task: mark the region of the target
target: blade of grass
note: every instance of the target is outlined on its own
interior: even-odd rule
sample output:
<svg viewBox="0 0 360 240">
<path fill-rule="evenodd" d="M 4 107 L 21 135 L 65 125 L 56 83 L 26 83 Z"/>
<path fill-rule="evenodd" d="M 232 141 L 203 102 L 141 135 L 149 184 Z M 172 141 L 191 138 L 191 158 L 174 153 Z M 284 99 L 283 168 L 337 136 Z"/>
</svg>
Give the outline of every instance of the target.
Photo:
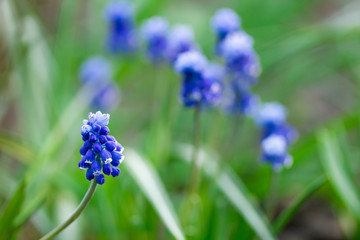
<svg viewBox="0 0 360 240">
<path fill-rule="evenodd" d="M 0 220 L 0 239 L 9 239 L 10 236 L 12 232 L 14 220 L 19 213 L 23 203 L 25 195 L 25 189 L 26 185 L 25 180 L 23 180 L 18 187 L 16 191 L 5 207 L 1 215 Z"/>
<path fill-rule="evenodd" d="M 257 235 L 259 238 L 269 240 L 276 239 L 273 233 L 268 221 L 265 216 L 260 210 L 252 201 L 252 197 L 244 184 L 238 176 L 233 171 L 230 167 L 224 167 L 220 171 L 216 159 L 216 154 L 212 153 L 209 153 L 203 149 L 200 149 L 199 154 L 199 164 L 202 169 L 208 176 L 214 178 L 218 187 L 223 193 L 229 201 L 244 218 Z M 183 144 L 178 146 L 177 151 L 182 158 L 190 163 L 192 148 L 190 145 Z"/>
<path fill-rule="evenodd" d="M 159 215 L 165 225 L 168 229 L 173 235 L 177 239 L 185 239 L 183 232 L 180 226 L 179 221 L 174 210 L 167 193 L 165 188 L 160 178 L 154 169 L 147 160 L 142 157 L 136 152 L 128 148 L 126 151 L 127 160 L 125 165 L 134 179 L 153 206 Z"/>
<path fill-rule="evenodd" d="M 359 220 L 360 218 L 360 196 L 355 184 L 352 178 L 350 173 L 346 167 L 346 164 L 342 155 L 340 149 L 337 139 L 334 133 L 329 130 L 323 130 L 318 133 L 319 150 L 321 157 L 322 164 L 326 173 L 327 177 L 337 193 L 344 203 L 350 212 Z"/>
<path fill-rule="evenodd" d="M 281 214 L 276 220 L 273 226 L 275 234 L 276 233 L 277 233 L 287 224 L 302 205 L 304 202 L 326 182 L 326 180 L 325 176 L 321 176 L 317 178 L 314 181 L 308 185 L 304 192 L 303 192 L 295 199 L 293 201 Z"/>
</svg>

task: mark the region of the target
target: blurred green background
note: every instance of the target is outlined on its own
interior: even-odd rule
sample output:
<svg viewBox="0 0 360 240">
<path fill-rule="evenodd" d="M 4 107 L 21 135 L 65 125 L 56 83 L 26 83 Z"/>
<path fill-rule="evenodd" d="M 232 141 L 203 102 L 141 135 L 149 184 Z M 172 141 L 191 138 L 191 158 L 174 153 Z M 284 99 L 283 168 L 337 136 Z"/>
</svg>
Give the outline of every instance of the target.
<svg viewBox="0 0 360 240">
<path fill-rule="evenodd" d="M 78 150 L 81 145 L 80 128 L 91 107 L 84 96 L 85 92 L 78 78 L 78 72 L 82 62 L 93 55 L 103 55 L 111 61 L 116 82 L 121 91 L 121 103 L 111 114 L 110 131 L 125 148 L 126 161 L 120 167 L 122 172 L 118 178 L 107 178 L 107 182 L 98 189 L 86 210 L 74 224 L 59 235 L 57 239 L 174 239 L 266 239 L 269 234 L 282 239 L 359 239 L 360 204 L 359 185 L 360 178 L 359 151 L 360 110 L 358 100 L 360 90 L 360 1 L 338 0 L 282 0 L 204 1 L 135 0 L 137 25 L 147 18 L 156 15 L 164 16 L 173 24 L 179 23 L 192 25 L 197 41 L 207 56 L 211 59 L 215 38 L 210 27 L 210 18 L 218 8 L 228 7 L 233 9 L 241 16 L 243 29 L 253 37 L 263 70 L 259 81 L 254 90 L 265 101 L 279 101 L 287 107 L 289 112 L 289 123 L 298 129 L 300 137 L 290 151 L 294 158 L 294 165 L 278 174 L 278 183 L 272 197 L 274 217 L 267 217 L 263 210 L 268 203 L 272 174 L 270 166 L 259 162 L 259 131 L 250 119 L 245 119 L 234 136 L 234 119 L 216 110 L 203 113 L 202 155 L 204 159 L 201 186 L 195 201 L 194 222 L 185 225 L 181 221 L 183 202 L 189 180 L 190 166 L 185 159 L 189 158 L 192 142 L 193 110 L 182 108 L 178 100 L 180 79 L 168 65 L 155 70 L 141 52 L 131 57 L 107 55 L 103 48 L 106 30 L 102 11 L 108 1 L 0 0 L 0 208 L 0 239 L 37 239 L 66 218 L 81 200 L 89 184 L 77 166 L 80 156 Z M 286 223 L 280 229 L 273 228 L 279 216 L 285 217 Z"/>
</svg>

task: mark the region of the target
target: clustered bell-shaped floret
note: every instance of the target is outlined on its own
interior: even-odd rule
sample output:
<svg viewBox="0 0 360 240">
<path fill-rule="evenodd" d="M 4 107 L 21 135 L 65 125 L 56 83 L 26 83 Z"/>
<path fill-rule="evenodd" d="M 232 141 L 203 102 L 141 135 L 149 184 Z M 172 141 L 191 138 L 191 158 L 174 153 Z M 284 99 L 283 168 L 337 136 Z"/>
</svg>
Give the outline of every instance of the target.
<svg viewBox="0 0 360 240">
<path fill-rule="evenodd" d="M 197 49 L 197 45 L 195 44 L 194 37 L 194 33 L 191 27 L 184 25 L 175 25 L 171 30 L 168 37 L 168 42 L 166 52 L 169 62 L 173 64 L 175 62 L 179 55 L 183 53 L 191 50 L 195 50 Z"/>
<path fill-rule="evenodd" d="M 145 21 L 142 27 L 142 33 L 147 45 L 147 54 L 150 60 L 156 63 L 162 60 L 165 60 L 166 55 L 166 51 L 164 51 L 167 47 L 167 35 L 169 24 L 163 17 L 155 16 Z"/>
<path fill-rule="evenodd" d="M 287 144 L 286 139 L 283 137 L 285 136 L 273 134 L 263 140 L 261 144 L 262 152 L 262 159 L 264 162 L 268 162 L 272 165 L 275 170 L 280 170 L 283 166 L 288 167 L 290 167 L 292 163 L 292 158 L 287 152 Z"/>
<path fill-rule="evenodd" d="M 99 111 L 94 114 L 90 112 L 89 115 L 89 120 L 84 120 L 81 132 L 84 143 L 80 148 L 80 154 L 83 156 L 78 165 L 81 170 L 87 170 L 86 177 L 89 180 L 96 178 L 96 182 L 101 185 L 105 182 L 105 178 L 103 174 L 110 175 L 114 177 L 118 176 L 120 172 L 119 165 L 125 159 L 122 153 L 124 149 L 121 144 L 117 142 L 114 136 L 108 135 L 110 131 L 108 127 L 110 115 L 108 114 L 103 114 Z"/>
<path fill-rule="evenodd" d="M 188 51 L 180 55 L 175 63 L 175 70 L 183 76 L 181 95 L 182 104 L 186 107 L 211 107 L 215 106 L 219 103 L 222 92 L 222 84 L 221 80 L 224 75 L 224 71 L 222 67 L 216 64 L 208 64 L 206 57 L 201 53 L 197 51 Z"/>
<path fill-rule="evenodd" d="M 110 110 L 116 107 L 120 100 L 120 92 L 116 84 L 114 84 L 112 77 L 112 73 L 111 64 L 104 58 L 100 56 L 93 56 L 84 61 L 80 68 L 79 75 L 82 84 L 87 85 L 91 87 L 91 91 L 96 92 L 95 96 L 90 97 L 91 105 L 94 108 L 104 110 Z"/>
<path fill-rule="evenodd" d="M 109 51 L 113 53 L 117 53 L 122 52 L 122 53 L 131 52 L 135 50 L 138 45 L 135 32 L 134 11 L 134 7 L 132 3 L 125 1 L 114 1 L 109 3 L 108 3 L 105 9 L 105 18 L 108 23 L 109 27 L 107 38 L 107 47 Z"/>
<path fill-rule="evenodd" d="M 286 123 L 287 111 L 285 107 L 280 104 L 276 102 L 266 103 L 261 105 L 257 111 L 254 117 L 256 122 L 259 126 L 261 130 L 262 138 L 262 144 L 261 144 L 263 153 L 262 158 L 264 161 L 269 162 L 273 165 L 274 169 L 279 170 L 283 166 L 290 166 L 292 162 L 292 158 L 287 152 L 287 147 L 295 141 L 297 137 L 297 133 L 296 129 L 290 126 Z"/>
<path fill-rule="evenodd" d="M 240 30 L 241 20 L 239 16 L 232 10 L 230 9 L 225 8 L 223 9 L 219 9 L 214 15 L 211 20 L 211 26 L 216 35 L 217 39 L 216 40 L 216 48 L 215 50 L 217 54 L 220 54 L 220 47 L 222 42 L 226 37 L 227 35 L 237 31 Z"/>
</svg>

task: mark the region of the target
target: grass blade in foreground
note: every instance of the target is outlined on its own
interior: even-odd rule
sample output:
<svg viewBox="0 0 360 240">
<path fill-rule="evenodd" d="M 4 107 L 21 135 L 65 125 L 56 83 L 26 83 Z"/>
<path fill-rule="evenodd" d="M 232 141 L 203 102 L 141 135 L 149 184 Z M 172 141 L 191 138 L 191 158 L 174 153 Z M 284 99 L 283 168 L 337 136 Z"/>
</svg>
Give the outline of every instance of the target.
<svg viewBox="0 0 360 240">
<path fill-rule="evenodd" d="M 343 201 L 349 210 L 360 221 L 360 198 L 355 184 L 351 178 L 350 173 L 346 167 L 343 157 L 341 154 L 340 147 L 334 134 L 328 130 L 322 130 L 318 135 L 319 146 L 319 150 L 321 155 L 321 160 L 326 173 L 329 180 L 337 192 L 339 196 Z"/>
<path fill-rule="evenodd" d="M 323 176 L 319 176 L 321 177 L 316 178 L 313 182 L 309 184 L 303 193 L 295 199 L 294 200 L 281 214 L 277 219 L 274 224 L 274 231 L 277 233 L 290 221 L 293 216 L 307 199 L 316 191 L 326 182 L 326 178 Z"/>
<path fill-rule="evenodd" d="M 199 154 L 199 165 L 209 177 L 214 177 L 216 180 L 216 184 L 236 209 L 244 218 L 251 227 L 261 239 L 271 240 L 272 239 L 276 239 L 273 234 L 265 215 L 258 210 L 252 203 L 250 194 L 241 180 L 230 168 L 226 168 L 219 173 L 218 170 L 219 168 L 215 158 L 216 154 L 208 154 L 204 149 L 200 149 Z M 183 144 L 179 146 L 177 150 L 180 156 L 189 163 L 191 158 L 192 146 Z"/>
<path fill-rule="evenodd" d="M 24 179 L 20 184 L 13 196 L 9 201 L 5 208 L 0 217 L 0 239 L 7 239 L 11 236 L 7 236 L 12 233 L 13 223 L 16 217 L 19 213 L 23 203 L 25 196 L 25 190 L 26 184 Z"/>
<path fill-rule="evenodd" d="M 184 235 L 181 229 L 179 222 L 164 186 L 156 172 L 150 164 L 143 158 L 137 153 L 133 150 L 127 148 L 127 161 L 124 161 L 125 165 L 136 182 L 142 190 L 145 195 L 158 213 L 163 222 L 168 229 L 176 239 L 185 239 Z"/>
</svg>

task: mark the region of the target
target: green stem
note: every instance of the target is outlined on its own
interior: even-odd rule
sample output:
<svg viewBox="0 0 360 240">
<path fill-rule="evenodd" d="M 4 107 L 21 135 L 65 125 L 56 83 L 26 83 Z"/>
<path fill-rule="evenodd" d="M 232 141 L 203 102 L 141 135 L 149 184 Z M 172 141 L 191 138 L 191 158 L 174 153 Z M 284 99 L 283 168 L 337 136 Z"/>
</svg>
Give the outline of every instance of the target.
<svg viewBox="0 0 360 240">
<path fill-rule="evenodd" d="M 54 237 L 76 220 L 85 208 L 94 194 L 97 187 L 97 184 L 95 179 L 94 179 L 89 187 L 89 188 L 86 194 L 79 205 L 69 218 L 63 223 L 55 228 L 47 234 L 40 239 L 40 240 L 44 240 L 51 239 Z"/>
<path fill-rule="evenodd" d="M 192 154 L 191 163 L 191 171 L 189 189 L 189 195 L 194 194 L 192 193 L 196 192 L 198 187 L 200 178 L 199 177 L 198 155 L 201 137 L 201 111 L 198 105 L 195 109 L 194 116 L 193 145 L 194 145 Z"/>
<path fill-rule="evenodd" d="M 266 204 L 266 211 L 268 215 L 268 219 L 272 219 L 274 215 L 277 202 L 277 198 L 279 181 L 280 173 L 275 171 L 276 170 L 272 170 L 269 190 L 268 192 L 268 196 Z"/>
<path fill-rule="evenodd" d="M 196 106 L 194 114 L 194 121 L 193 144 L 193 149 L 191 159 L 191 170 L 187 194 L 185 197 L 183 214 L 182 215 L 182 221 L 186 229 L 192 228 L 196 224 L 196 220 L 198 213 L 199 208 L 198 203 L 196 200 L 197 199 L 195 194 L 198 188 L 200 180 L 199 172 L 198 159 L 198 154 L 201 136 L 201 120 L 200 118 L 201 112 L 198 106 L 197 108 Z M 190 230 L 189 235 L 197 234 Z"/>
</svg>

